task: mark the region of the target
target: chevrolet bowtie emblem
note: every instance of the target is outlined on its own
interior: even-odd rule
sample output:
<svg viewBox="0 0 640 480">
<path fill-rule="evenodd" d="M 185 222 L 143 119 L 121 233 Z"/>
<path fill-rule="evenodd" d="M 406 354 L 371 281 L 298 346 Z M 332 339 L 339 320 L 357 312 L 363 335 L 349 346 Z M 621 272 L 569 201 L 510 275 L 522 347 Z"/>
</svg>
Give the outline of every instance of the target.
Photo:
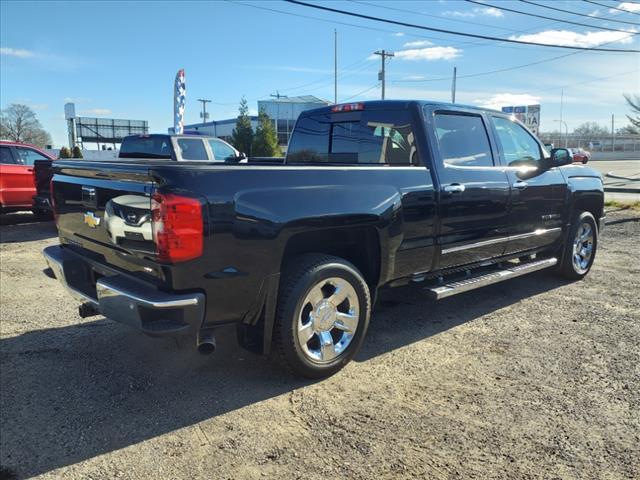
<svg viewBox="0 0 640 480">
<path fill-rule="evenodd" d="M 100 218 L 95 216 L 93 212 L 86 212 L 84 215 L 84 222 L 92 228 L 96 228 L 100 223 L 101 219 Z"/>
</svg>

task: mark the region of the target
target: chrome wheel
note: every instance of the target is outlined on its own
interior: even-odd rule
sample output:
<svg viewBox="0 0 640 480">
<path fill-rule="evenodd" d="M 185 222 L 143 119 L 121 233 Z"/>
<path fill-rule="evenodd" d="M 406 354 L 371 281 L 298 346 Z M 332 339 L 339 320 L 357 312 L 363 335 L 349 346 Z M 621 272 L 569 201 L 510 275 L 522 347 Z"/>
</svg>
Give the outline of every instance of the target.
<svg viewBox="0 0 640 480">
<path fill-rule="evenodd" d="M 312 286 L 303 301 L 297 321 L 297 341 L 304 355 L 313 363 L 322 364 L 330 362 L 343 353 L 351 343 L 358 327 L 360 312 L 360 307 L 357 294 L 353 286 L 343 278 L 333 277 L 321 281 Z"/>
<path fill-rule="evenodd" d="M 583 222 L 577 230 L 576 233 L 573 244 L 573 265 L 576 272 L 581 274 L 586 272 L 588 270 L 593 254 L 594 232 L 592 226 L 587 222 Z"/>
</svg>

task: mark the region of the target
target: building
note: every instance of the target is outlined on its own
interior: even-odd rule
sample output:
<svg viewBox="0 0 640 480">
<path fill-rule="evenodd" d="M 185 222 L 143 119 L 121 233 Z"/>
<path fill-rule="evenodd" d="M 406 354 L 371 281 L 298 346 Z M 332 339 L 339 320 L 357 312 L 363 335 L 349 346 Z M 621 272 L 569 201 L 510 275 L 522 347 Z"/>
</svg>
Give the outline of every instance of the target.
<svg viewBox="0 0 640 480">
<path fill-rule="evenodd" d="M 311 95 L 293 97 L 279 96 L 269 100 L 258 100 L 258 111 L 264 110 L 273 121 L 278 137 L 279 144 L 285 148 L 288 144 L 291 133 L 298 117 L 303 111 L 328 105 L 331 103 Z M 217 137 L 229 141 L 236 123 L 236 117 L 231 119 L 219 120 L 188 125 L 184 126 L 185 132 L 196 132 Z M 258 116 L 249 116 L 254 132 L 258 125 Z M 173 128 L 169 128 L 169 133 L 173 133 Z"/>
<path fill-rule="evenodd" d="M 258 111 L 264 110 L 277 126 L 276 131 L 278 135 L 278 143 L 283 146 L 288 145 L 291 133 L 298 117 L 304 111 L 329 105 L 331 102 L 310 95 L 293 97 L 278 96 L 269 100 L 264 100 L 258 101 Z"/>
<path fill-rule="evenodd" d="M 236 124 L 236 118 L 231 118 L 231 119 L 212 121 L 194 124 L 184 125 L 184 133 L 196 133 L 220 138 L 226 141 L 230 141 L 234 129 Z M 249 116 L 254 132 L 258 125 L 258 116 Z M 174 132 L 173 127 L 168 129 L 169 134 Z"/>
</svg>

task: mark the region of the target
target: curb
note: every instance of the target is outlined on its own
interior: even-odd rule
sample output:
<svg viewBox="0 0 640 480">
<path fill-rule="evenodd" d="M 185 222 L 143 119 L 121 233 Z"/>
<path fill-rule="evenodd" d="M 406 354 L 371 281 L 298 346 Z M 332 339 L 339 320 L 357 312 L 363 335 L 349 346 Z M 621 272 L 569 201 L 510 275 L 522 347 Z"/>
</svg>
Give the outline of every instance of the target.
<svg viewBox="0 0 640 480">
<path fill-rule="evenodd" d="M 627 193 L 636 194 L 640 195 L 640 188 L 632 188 L 612 187 L 605 187 L 603 192 L 618 193 Z"/>
<path fill-rule="evenodd" d="M 607 172 L 606 175 L 608 177 L 617 179 L 626 180 L 633 182 L 636 181 L 640 181 L 640 179 L 636 178 L 631 178 L 618 175 L 617 175 L 612 172 Z"/>
</svg>

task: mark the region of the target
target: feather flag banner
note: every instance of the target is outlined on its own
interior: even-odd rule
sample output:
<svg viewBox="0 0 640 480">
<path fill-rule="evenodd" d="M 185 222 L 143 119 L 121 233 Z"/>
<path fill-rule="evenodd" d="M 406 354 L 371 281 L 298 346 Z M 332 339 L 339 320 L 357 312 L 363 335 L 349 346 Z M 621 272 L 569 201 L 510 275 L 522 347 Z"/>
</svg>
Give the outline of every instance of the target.
<svg viewBox="0 0 640 480">
<path fill-rule="evenodd" d="M 184 117 L 186 98 L 186 91 L 185 74 L 184 69 L 180 69 L 176 74 L 174 86 L 174 134 L 183 134 L 184 128 Z"/>
</svg>

